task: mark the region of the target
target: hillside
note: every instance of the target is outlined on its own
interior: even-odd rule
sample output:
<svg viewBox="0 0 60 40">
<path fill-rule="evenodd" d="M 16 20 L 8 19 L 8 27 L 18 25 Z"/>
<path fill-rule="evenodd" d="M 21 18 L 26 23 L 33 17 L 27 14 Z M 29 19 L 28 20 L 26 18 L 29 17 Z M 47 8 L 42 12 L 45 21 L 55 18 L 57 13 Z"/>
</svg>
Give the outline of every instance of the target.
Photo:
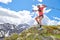
<svg viewBox="0 0 60 40">
<path fill-rule="evenodd" d="M 8 40 L 60 40 L 60 26 L 43 26 L 43 30 L 38 30 L 39 27 L 37 26 L 33 26 L 30 28 L 25 30 L 19 34 L 19 35 L 15 33 L 13 34 L 9 37 L 6 37 L 3 39 Z"/>
</svg>

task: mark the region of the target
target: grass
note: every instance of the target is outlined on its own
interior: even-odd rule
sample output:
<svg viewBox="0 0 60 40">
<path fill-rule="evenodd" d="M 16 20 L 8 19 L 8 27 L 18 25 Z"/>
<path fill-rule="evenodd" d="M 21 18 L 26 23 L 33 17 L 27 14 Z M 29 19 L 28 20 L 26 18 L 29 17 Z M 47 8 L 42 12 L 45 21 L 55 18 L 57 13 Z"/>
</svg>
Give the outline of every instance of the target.
<svg viewBox="0 0 60 40">
<path fill-rule="evenodd" d="M 44 30 L 40 30 L 42 31 L 38 30 L 39 27 L 35 26 L 37 27 L 33 26 L 34 27 L 29 28 L 31 29 L 25 30 L 18 35 L 19 34 L 14 35 L 16 34 L 11 34 L 13 35 L 5 39 L 10 40 L 10 39 L 13 40 L 13 39 L 16 40 L 19 38 L 21 40 L 42 40 L 42 37 L 45 37 L 43 36 L 47 37 L 52 35 L 54 37 L 60 39 L 60 34 L 53 33 L 53 31 L 57 30 L 60 31 L 59 28 L 60 26 L 43 26 Z"/>
<path fill-rule="evenodd" d="M 56 38 L 60 38 L 60 34 L 58 35 L 59 34 L 54 34 L 56 35 L 52 35 Z"/>
</svg>

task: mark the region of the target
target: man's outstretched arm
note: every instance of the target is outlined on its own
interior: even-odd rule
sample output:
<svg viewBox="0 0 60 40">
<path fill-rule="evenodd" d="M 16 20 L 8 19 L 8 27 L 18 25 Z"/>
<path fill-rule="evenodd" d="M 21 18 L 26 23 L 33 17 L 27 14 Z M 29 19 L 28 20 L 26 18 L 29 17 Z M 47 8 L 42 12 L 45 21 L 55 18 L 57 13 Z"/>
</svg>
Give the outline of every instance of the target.
<svg viewBox="0 0 60 40">
<path fill-rule="evenodd" d="M 37 10 L 31 10 L 34 12 L 39 11 Z"/>
</svg>

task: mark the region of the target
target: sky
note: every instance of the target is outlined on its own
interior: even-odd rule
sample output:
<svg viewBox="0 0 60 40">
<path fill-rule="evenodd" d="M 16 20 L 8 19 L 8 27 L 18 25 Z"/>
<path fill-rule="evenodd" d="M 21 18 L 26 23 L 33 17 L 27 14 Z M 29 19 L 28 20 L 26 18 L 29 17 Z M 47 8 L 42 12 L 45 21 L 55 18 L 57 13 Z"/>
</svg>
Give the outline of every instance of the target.
<svg viewBox="0 0 60 40">
<path fill-rule="evenodd" d="M 7 12 L 6 10 L 8 10 L 8 13 L 13 11 L 13 13 L 10 14 L 8 16 L 13 17 L 13 15 L 12 14 L 17 15 L 17 16 L 14 16 L 16 18 L 20 12 L 19 18 L 22 12 L 25 12 L 26 10 L 27 14 L 26 13 L 23 13 L 25 15 L 26 14 L 27 15 L 28 14 L 29 16 L 26 16 L 26 17 L 29 17 L 30 16 L 31 19 L 33 19 L 35 17 L 36 14 L 35 12 L 32 12 L 33 9 L 33 4 L 35 6 L 39 4 L 45 4 L 47 7 L 46 7 L 46 10 L 51 9 L 51 11 L 43 15 L 46 15 L 50 21 L 49 22 L 51 21 L 51 22 L 54 22 L 55 23 L 55 22 L 59 22 L 60 23 L 60 10 L 57 9 L 60 9 L 60 5 L 59 4 L 60 4 L 60 0 L 0 0 L 0 7 L 1 9 L 0 10 L 2 10 L 3 8 L 4 12 L 6 11 Z M 4 13 L 2 14 L 0 13 L 0 15 L 7 16 L 7 14 L 5 14 Z M 54 10 L 53 8 L 55 8 Z M 30 14 L 32 14 L 32 16 Z M 33 17 L 33 18 L 31 18 L 31 17 Z M 30 22 L 31 20 L 29 21 Z M 27 19 L 25 18 L 27 20 Z M 25 11 L 24 10 L 25 10 Z M 29 14 L 28 13 L 29 13 Z M 34 13 L 35 13 L 35 14 Z M 23 16 L 22 16 L 23 17 Z M 29 19 L 28 20 L 29 20 Z M 45 20 L 45 19 L 44 19 Z M 33 21 L 32 22 L 33 22 Z M 51 23 L 50 24 L 51 24 Z"/>
</svg>

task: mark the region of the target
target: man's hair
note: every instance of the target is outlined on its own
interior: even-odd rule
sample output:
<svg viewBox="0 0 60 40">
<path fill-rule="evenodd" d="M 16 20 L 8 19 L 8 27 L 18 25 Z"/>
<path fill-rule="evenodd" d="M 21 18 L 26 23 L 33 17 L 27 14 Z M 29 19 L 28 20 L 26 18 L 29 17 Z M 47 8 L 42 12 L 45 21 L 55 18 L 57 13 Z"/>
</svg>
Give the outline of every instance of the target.
<svg viewBox="0 0 60 40">
<path fill-rule="evenodd" d="M 47 6 L 43 4 L 42 6 L 46 7 Z"/>
<path fill-rule="evenodd" d="M 41 5 L 37 5 L 37 7 L 39 6 Z"/>
<path fill-rule="evenodd" d="M 40 7 L 40 5 L 37 5 L 37 7 Z"/>
<path fill-rule="evenodd" d="M 46 5 L 43 4 L 41 5 L 47 7 L 46 6 Z M 37 5 L 37 7 L 40 6 L 40 5 Z"/>
</svg>

